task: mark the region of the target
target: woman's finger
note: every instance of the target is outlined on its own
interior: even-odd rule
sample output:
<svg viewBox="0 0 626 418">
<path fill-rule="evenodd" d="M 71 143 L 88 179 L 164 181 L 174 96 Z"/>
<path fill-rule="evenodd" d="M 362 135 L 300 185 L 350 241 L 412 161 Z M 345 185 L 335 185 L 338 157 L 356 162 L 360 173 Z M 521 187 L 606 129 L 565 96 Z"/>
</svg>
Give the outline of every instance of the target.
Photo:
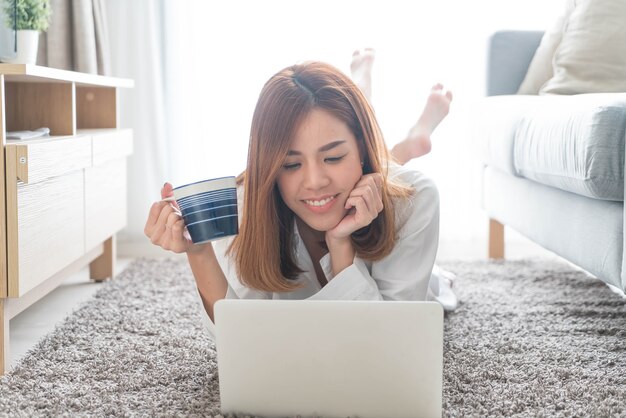
<svg viewBox="0 0 626 418">
<path fill-rule="evenodd" d="M 159 245 L 159 241 L 162 237 L 166 230 L 167 219 L 170 215 L 170 214 L 174 213 L 175 209 L 171 207 L 168 203 L 163 203 L 159 202 L 161 206 L 161 210 L 159 216 L 152 229 L 151 233 L 149 237 L 154 244 Z"/>
<path fill-rule="evenodd" d="M 378 214 L 384 209 L 382 198 L 383 179 L 381 174 L 375 173 L 371 175 L 369 183 L 370 187 L 374 194 L 375 209 Z"/>
<path fill-rule="evenodd" d="M 184 222 L 182 219 L 178 219 L 171 227 L 172 243 L 172 249 L 176 252 L 181 252 L 185 251 L 188 244 L 185 238 L 184 233 L 185 231 Z"/>
<path fill-rule="evenodd" d="M 165 249 L 177 253 L 181 253 L 186 251 L 189 244 L 186 240 L 184 234 L 184 221 L 181 219 L 172 224 L 167 226 L 166 232 L 163 236 L 162 240 L 160 244 Z"/>
<path fill-rule="evenodd" d="M 159 246 L 166 250 L 171 250 L 171 246 L 170 243 L 172 239 L 172 236 L 170 228 L 166 228 L 164 232 L 160 237 L 157 243 Z"/>
<path fill-rule="evenodd" d="M 161 191 L 161 198 L 163 199 L 168 198 L 173 196 L 173 187 L 170 183 L 166 182 L 162 188 Z"/>
<path fill-rule="evenodd" d="M 176 246 L 181 240 L 182 236 L 182 232 L 173 230 L 174 225 L 178 222 L 182 220 L 179 214 L 173 209 L 169 214 L 166 220 L 165 228 L 166 230 L 164 235 L 166 238 L 162 244 L 165 249 L 174 250 Z M 180 234 L 180 237 L 177 236 L 177 233 Z"/>
<path fill-rule="evenodd" d="M 173 210 L 168 216 L 166 220 L 166 229 L 172 230 L 171 229 L 172 227 L 174 223 L 175 223 L 180 219 L 181 219 L 180 215 L 175 211 Z"/>
<path fill-rule="evenodd" d="M 368 187 L 372 190 L 374 197 L 375 206 L 378 213 L 383 210 L 382 197 L 382 193 L 383 181 L 382 176 L 378 173 L 374 173 L 363 176 L 359 182 L 355 187 L 355 189 L 359 187 Z"/>
<path fill-rule="evenodd" d="M 161 207 L 160 202 L 154 202 L 150 209 L 149 215 L 144 227 L 144 234 L 149 237 L 153 230 L 158 219 L 159 215 L 161 211 Z"/>
<path fill-rule="evenodd" d="M 158 232 L 163 228 L 166 217 L 168 212 L 167 208 L 168 204 L 161 202 L 156 202 L 151 208 L 150 214 L 145 226 L 144 231 L 149 238 L 151 238 L 153 234 Z"/>
<path fill-rule="evenodd" d="M 380 201 L 380 197 L 371 189 L 370 185 L 366 185 L 353 190 L 350 197 L 358 197 L 365 201 L 366 205 L 367 211 L 372 217 L 376 217 L 380 211 L 378 209 L 378 201 Z M 345 203 L 347 203 L 351 200 L 349 200 Z"/>
<path fill-rule="evenodd" d="M 373 190 L 380 194 L 382 190 L 383 180 L 381 173 L 373 173 L 371 174 L 363 175 L 359 183 L 357 183 L 357 186 L 361 184 L 367 184 L 374 189 Z"/>
<path fill-rule="evenodd" d="M 152 244 L 156 245 L 161 246 L 161 242 L 163 238 L 163 236 L 165 232 L 165 228 L 160 228 L 154 230 L 149 237 L 150 240 Z"/>
<path fill-rule="evenodd" d="M 162 205 L 161 214 L 160 212 L 159 217 L 157 220 L 156 225 L 158 229 L 165 228 L 166 223 L 169 216 L 174 210 L 175 209 L 171 207 L 169 203 L 165 202 Z"/>
<path fill-rule="evenodd" d="M 354 230 L 361 228 L 370 224 L 372 220 L 377 217 L 377 213 L 373 212 L 370 210 L 366 201 L 362 196 L 351 196 L 348 200 L 355 211 L 354 214 L 354 218 L 359 227 Z"/>
<path fill-rule="evenodd" d="M 379 188 L 374 177 L 372 176 L 367 177 L 369 178 L 364 179 L 364 184 L 368 186 L 372 191 L 375 194 L 379 194 Z"/>
<path fill-rule="evenodd" d="M 365 227 L 371 224 L 372 220 L 376 217 L 377 214 L 372 215 L 372 214 L 368 207 L 367 203 L 364 198 L 360 196 L 355 198 L 355 206 L 356 211 L 354 215 L 355 217 L 355 222 L 358 229 Z"/>
<path fill-rule="evenodd" d="M 180 212 L 180 209 L 174 197 L 173 190 L 173 186 L 169 183 L 166 182 L 161 190 L 161 196 L 162 202 L 169 202 L 169 203 L 173 208 L 179 212 Z"/>
</svg>

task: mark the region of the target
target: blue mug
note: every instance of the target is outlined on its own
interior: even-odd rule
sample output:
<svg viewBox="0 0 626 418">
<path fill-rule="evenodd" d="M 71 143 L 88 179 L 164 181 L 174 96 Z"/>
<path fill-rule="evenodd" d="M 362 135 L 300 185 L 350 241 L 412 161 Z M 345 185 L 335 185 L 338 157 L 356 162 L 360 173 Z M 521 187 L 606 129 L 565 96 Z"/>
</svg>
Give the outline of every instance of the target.
<svg viewBox="0 0 626 418">
<path fill-rule="evenodd" d="M 174 197 L 179 207 L 185 224 L 194 244 L 200 244 L 238 234 L 238 218 L 237 201 L 236 180 L 234 176 L 230 176 L 201 181 L 184 185 L 174 188 Z"/>
</svg>

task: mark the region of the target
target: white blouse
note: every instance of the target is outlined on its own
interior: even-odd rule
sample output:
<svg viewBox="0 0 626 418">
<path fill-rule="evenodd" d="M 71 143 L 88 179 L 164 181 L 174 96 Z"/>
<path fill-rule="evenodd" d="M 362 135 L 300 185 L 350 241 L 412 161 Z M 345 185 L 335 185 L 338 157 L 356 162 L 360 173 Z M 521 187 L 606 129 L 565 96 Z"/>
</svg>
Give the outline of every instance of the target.
<svg viewBox="0 0 626 418">
<path fill-rule="evenodd" d="M 437 293 L 439 277 L 431 274 L 435 260 L 438 245 L 439 225 L 439 195 L 434 182 L 419 172 L 402 166 L 392 165 L 389 170 L 389 176 L 414 187 L 415 193 L 408 199 L 396 199 L 395 204 L 396 224 L 398 239 L 391 253 L 383 259 L 373 262 L 354 257 L 354 263 L 333 277 L 329 253 L 322 257 L 320 264 L 328 283 L 322 288 L 316 275 L 311 258 L 296 228 L 294 228 L 297 265 L 304 271 L 296 280 L 304 286 L 290 292 L 266 292 L 248 288 L 241 284 L 236 274 L 235 263 L 225 253 L 233 238 L 220 240 L 213 243 L 218 261 L 228 281 L 227 299 L 299 299 L 322 300 L 405 300 L 412 301 L 433 300 Z M 214 325 L 204 310 L 201 300 L 197 298 L 208 333 L 214 338 Z"/>
</svg>

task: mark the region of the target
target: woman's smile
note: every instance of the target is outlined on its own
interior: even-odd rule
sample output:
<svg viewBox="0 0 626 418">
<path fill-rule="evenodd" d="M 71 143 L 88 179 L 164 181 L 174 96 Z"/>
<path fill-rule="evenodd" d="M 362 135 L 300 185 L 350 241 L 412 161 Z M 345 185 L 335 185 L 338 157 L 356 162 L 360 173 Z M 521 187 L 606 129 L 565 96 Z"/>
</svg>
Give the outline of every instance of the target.
<svg viewBox="0 0 626 418">
<path fill-rule="evenodd" d="M 325 213 L 333 207 L 337 201 L 336 197 L 340 195 L 338 194 L 336 195 L 332 195 L 318 198 L 304 199 L 303 200 L 309 210 L 313 212 L 318 214 Z"/>
</svg>

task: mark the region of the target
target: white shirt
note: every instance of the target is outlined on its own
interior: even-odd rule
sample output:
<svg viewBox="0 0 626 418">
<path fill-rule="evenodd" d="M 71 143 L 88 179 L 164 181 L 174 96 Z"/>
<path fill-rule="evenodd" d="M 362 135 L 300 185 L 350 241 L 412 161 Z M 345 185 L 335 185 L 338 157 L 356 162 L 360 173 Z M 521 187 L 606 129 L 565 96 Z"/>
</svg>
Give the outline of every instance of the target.
<svg viewBox="0 0 626 418">
<path fill-rule="evenodd" d="M 355 257 L 352 264 L 333 277 L 329 253 L 322 257 L 320 264 L 328 282 L 325 286 L 321 287 L 316 275 L 311 258 L 295 227 L 296 257 L 298 265 L 304 272 L 299 275 L 297 281 L 304 286 L 290 292 L 266 292 L 248 288 L 241 284 L 236 274 L 235 263 L 225 253 L 233 238 L 221 240 L 214 242 L 214 249 L 219 263 L 228 281 L 227 299 L 299 299 L 322 300 L 398 300 L 419 301 L 433 299 L 433 294 L 428 290 L 438 245 L 439 225 L 439 196 L 435 183 L 421 173 L 402 166 L 392 165 L 389 170 L 389 177 L 398 178 L 401 182 L 411 185 L 415 190 L 414 194 L 407 199 L 396 199 L 395 204 L 396 227 L 398 239 L 391 253 L 383 259 L 373 262 Z M 208 332 L 214 337 L 214 325 L 204 310 L 199 297 L 199 304 Z M 438 289 L 438 283 L 433 283 L 430 288 Z M 432 276 L 433 282 L 440 279 L 436 276 Z"/>
</svg>

